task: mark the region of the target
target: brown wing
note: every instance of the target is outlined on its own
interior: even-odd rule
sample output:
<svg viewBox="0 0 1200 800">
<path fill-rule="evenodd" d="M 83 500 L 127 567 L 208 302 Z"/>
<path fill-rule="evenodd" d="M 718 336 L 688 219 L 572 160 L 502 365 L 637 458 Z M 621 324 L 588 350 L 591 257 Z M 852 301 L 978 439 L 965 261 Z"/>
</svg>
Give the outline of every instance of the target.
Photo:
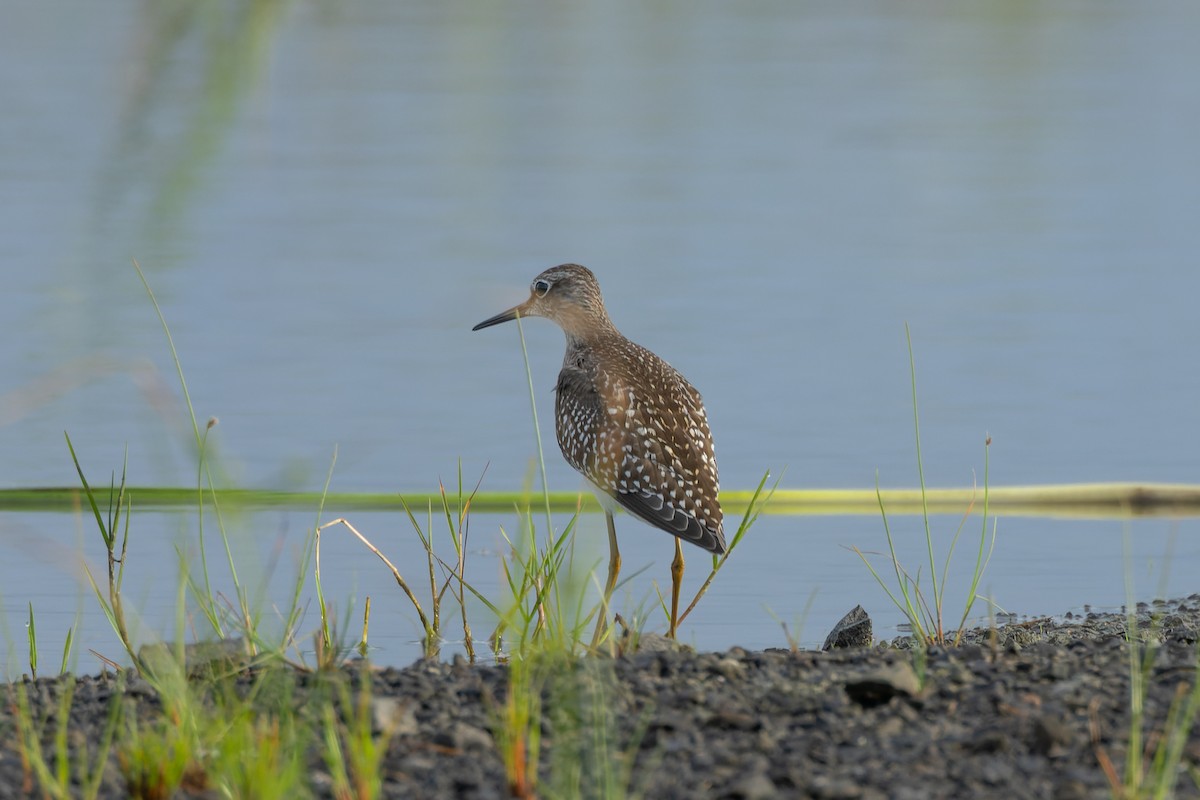
<svg viewBox="0 0 1200 800">
<path fill-rule="evenodd" d="M 630 351 L 629 369 L 636 372 L 636 382 L 621 374 L 604 375 L 599 383 L 605 412 L 613 423 L 608 429 L 618 433 L 619 451 L 609 446 L 609 460 L 620 464 L 612 480 L 613 496 L 627 511 L 652 525 L 715 553 L 724 553 L 723 517 L 718 498 L 719 486 L 713 444 L 700 394 L 677 372 L 655 355 L 635 345 Z"/>
</svg>

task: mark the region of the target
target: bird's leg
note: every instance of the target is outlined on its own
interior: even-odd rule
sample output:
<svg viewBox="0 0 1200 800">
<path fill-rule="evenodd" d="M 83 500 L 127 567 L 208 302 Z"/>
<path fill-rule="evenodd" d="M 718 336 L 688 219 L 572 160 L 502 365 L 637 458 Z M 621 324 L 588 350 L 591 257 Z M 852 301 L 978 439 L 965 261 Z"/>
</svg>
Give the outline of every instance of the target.
<svg viewBox="0 0 1200 800">
<path fill-rule="evenodd" d="M 599 644 L 606 627 L 610 600 L 615 588 L 621 564 L 621 560 L 616 536 L 614 519 L 612 513 L 606 510 L 605 514 L 608 532 L 610 555 L 609 569 L 592 643 L 593 649 Z"/>
<path fill-rule="evenodd" d="M 609 571 L 605 591 L 605 600 L 606 606 L 614 591 L 621 564 L 621 560 L 616 536 L 614 519 L 611 512 L 606 512 L 606 520 L 608 532 L 610 551 L 610 560 Z"/>
<path fill-rule="evenodd" d="M 670 623 L 667 638 L 675 639 L 678 620 L 678 610 L 679 598 L 684 567 L 684 559 L 681 546 L 681 541 L 677 536 L 674 540 L 675 544 L 675 557 L 671 564 L 672 586 Z"/>
</svg>

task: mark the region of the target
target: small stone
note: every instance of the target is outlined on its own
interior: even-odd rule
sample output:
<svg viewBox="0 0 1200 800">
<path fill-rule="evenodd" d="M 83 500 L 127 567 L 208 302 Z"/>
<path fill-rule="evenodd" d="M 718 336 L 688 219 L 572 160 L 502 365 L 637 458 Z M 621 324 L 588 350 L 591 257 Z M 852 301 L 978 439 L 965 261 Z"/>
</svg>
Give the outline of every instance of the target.
<svg viewBox="0 0 1200 800">
<path fill-rule="evenodd" d="M 481 748 L 488 749 L 494 747 L 494 740 L 489 732 L 459 720 L 454 726 L 452 738 L 455 749 L 466 750 L 473 748 Z"/>
<path fill-rule="evenodd" d="M 729 680 L 734 681 L 741 679 L 745 675 L 746 671 L 745 665 L 735 659 L 726 657 L 719 660 L 711 667 L 712 671 L 723 676 Z"/>
<path fill-rule="evenodd" d="M 874 735 L 881 740 L 890 740 L 903 734 L 908 723 L 897 716 L 891 716 L 879 722 L 874 729 Z"/>
<path fill-rule="evenodd" d="M 392 735 L 399 736 L 415 735 L 418 731 L 418 725 L 412 705 L 408 703 L 402 703 L 394 698 L 386 697 L 376 697 L 371 700 L 374 730 L 388 732 Z"/>
<path fill-rule="evenodd" d="M 870 671 L 858 677 L 845 682 L 844 687 L 848 695 L 858 704 L 868 708 L 884 704 L 896 696 L 914 696 L 920 691 L 919 680 L 913 668 L 906 661 L 887 665 Z"/>
<path fill-rule="evenodd" d="M 861 787 L 853 781 L 848 779 L 823 776 L 815 776 L 809 783 L 808 788 L 810 795 L 821 800 L 856 800 L 861 797 L 862 793 Z"/>
<path fill-rule="evenodd" d="M 779 793 L 777 788 L 767 773 L 764 765 L 756 763 L 748 772 L 739 777 L 735 781 L 722 796 L 731 800 L 764 800 L 777 797 Z"/>
<path fill-rule="evenodd" d="M 1060 756 L 1067 752 L 1067 748 L 1072 740 L 1072 734 L 1069 728 L 1057 717 L 1046 715 L 1041 715 L 1034 721 L 1033 732 L 1033 751 L 1041 755 L 1052 758 Z"/>
<path fill-rule="evenodd" d="M 707 722 L 709 726 L 724 730 L 751 731 L 761 729 L 761 724 L 755 716 L 732 709 L 723 709 L 716 711 Z"/>
<path fill-rule="evenodd" d="M 644 633 L 635 636 L 632 632 L 627 632 L 621 641 L 619 650 L 621 654 L 626 656 L 636 653 L 642 654 L 649 653 L 659 653 L 672 652 L 689 648 L 677 641 L 655 633 Z"/>
<path fill-rule="evenodd" d="M 989 758 L 982 763 L 979 776 L 985 783 L 996 786 L 1005 784 L 1012 779 L 1013 774 L 1010 766 L 999 758 Z"/>
<path fill-rule="evenodd" d="M 973 753 L 1007 753 L 1010 749 L 1009 737 L 1002 731 L 993 729 L 978 732 L 972 739 L 965 743 L 968 750 Z"/>
<path fill-rule="evenodd" d="M 1054 800 L 1086 800 L 1093 795 L 1085 784 L 1078 780 L 1068 780 L 1054 787 Z"/>
</svg>

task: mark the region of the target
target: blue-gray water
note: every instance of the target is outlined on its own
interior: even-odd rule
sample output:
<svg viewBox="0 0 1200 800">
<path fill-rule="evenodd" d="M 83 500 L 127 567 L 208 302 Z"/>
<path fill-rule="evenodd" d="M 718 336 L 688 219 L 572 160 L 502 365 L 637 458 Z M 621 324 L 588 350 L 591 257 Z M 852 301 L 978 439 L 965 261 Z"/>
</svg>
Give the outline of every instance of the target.
<svg viewBox="0 0 1200 800">
<path fill-rule="evenodd" d="M 982 477 L 984 437 L 990 434 L 992 484 L 1122 480 L 1199 482 L 1200 386 L 1196 366 L 1200 186 L 1197 4 L 886 3 L 707 6 L 591 2 L 575 6 L 352 2 L 106 3 L 78 2 L 8 4 L 0 30 L 1 316 L 8 332 L 0 352 L 0 485 L 72 485 L 76 478 L 61 434 L 68 430 L 92 479 L 105 484 L 128 450 L 132 484 L 192 485 L 196 469 L 168 346 L 129 260 L 141 263 L 169 321 L 200 422 L 219 417 L 212 439 L 231 482 L 248 487 L 320 488 L 336 445 L 335 490 L 430 490 L 457 473 L 490 489 L 518 489 L 535 453 L 516 326 L 471 333 L 471 325 L 521 299 L 538 270 L 576 260 L 597 272 L 616 325 L 683 371 L 706 397 L 725 488 L 750 488 L 768 467 L 791 488 L 916 485 L 905 322 L 913 328 L 927 481 L 960 486 Z M 704 648 L 785 645 L 775 614 L 793 626 L 815 590 L 801 639 L 812 645 L 842 613 L 861 601 L 886 636 L 900 618 L 848 547 L 884 548 L 878 518 L 763 518 L 683 631 Z M 1121 603 L 1131 574 L 1139 596 L 1195 590 L 1200 557 L 1196 521 L 1080 522 L 1004 519 L 983 591 L 1017 614 Z M 98 566 L 99 541 L 86 516 L 0 514 L 4 664 L 21 666 L 28 603 L 33 603 L 46 664 L 79 614 L 78 668 L 97 668 L 86 648 L 120 654 L 78 566 L 81 553 Z M 325 542 L 326 587 L 334 597 L 373 596 L 372 640 L 382 661 L 411 660 L 417 629 L 388 573 L 347 535 Z M 195 517 L 135 516 L 126 590 L 154 633 L 171 631 L 179 545 L 195 559 Z M 312 513 L 230 519 L 247 574 L 281 553 L 266 602 L 281 604 Z M 665 534 L 619 519 L 626 569 L 649 565 L 620 601 L 653 608 L 651 580 L 665 581 L 672 548 Z M 525 326 L 543 427 L 548 433 L 562 334 L 536 319 Z M 421 569 L 408 523 L 395 515 L 351 517 L 407 572 Z M 474 518 L 472 571 L 485 589 L 498 581 L 499 517 Z M 914 570 L 923 554 L 919 520 L 894 521 Z M 551 489 L 581 487 L 550 444 L 546 454 Z M 582 547 L 597 560 L 605 553 L 601 518 L 585 518 Z M 704 558 L 696 551 L 688 580 L 696 584 Z"/>
</svg>

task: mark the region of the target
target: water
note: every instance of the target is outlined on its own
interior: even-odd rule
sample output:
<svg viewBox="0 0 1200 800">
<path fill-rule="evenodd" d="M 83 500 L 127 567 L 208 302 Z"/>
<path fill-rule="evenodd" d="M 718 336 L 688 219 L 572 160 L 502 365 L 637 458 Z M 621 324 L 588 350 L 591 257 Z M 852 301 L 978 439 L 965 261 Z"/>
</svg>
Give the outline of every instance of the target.
<svg viewBox="0 0 1200 800">
<path fill-rule="evenodd" d="M 249 487 L 319 489 L 337 446 L 333 488 L 348 491 L 428 490 L 462 472 L 491 490 L 520 487 L 535 451 L 516 327 L 471 333 L 471 325 L 523 298 L 529 279 L 546 266 L 574 259 L 596 270 L 617 327 L 671 361 L 705 393 L 726 488 L 751 488 L 768 467 L 793 487 L 912 486 L 916 481 L 904 322 L 912 326 L 929 484 L 964 485 L 982 473 L 984 436 L 991 435 L 994 484 L 1119 480 L 1199 482 L 1196 369 L 1200 170 L 1192 135 L 1200 122 L 1194 4 L 1134 6 L 887 3 L 714 7 L 590 4 L 570 9 L 364 2 L 329 6 L 292 3 L 177 4 L 179 12 L 133 3 L 27 4 L 7 10 L 0 40 L 6 123 L 0 127 L 0 199 L 5 209 L 0 310 L 10 333 L 0 359 L 0 486 L 71 485 L 76 479 L 61 434 L 68 430 L 92 479 L 105 483 L 128 449 L 132 484 L 194 484 L 195 461 L 169 349 L 129 260 L 141 263 L 170 324 L 201 424 L 214 415 L 213 443 L 230 482 Z M 848 547 L 884 548 L 878 519 L 764 518 L 684 632 L 701 647 L 784 645 L 774 614 L 793 628 L 813 591 L 801 639 L 811 645 L 854 603 L 864 603 L 884 635 L 899 619 Z M 1163 592 L 1194 591 L 1196 521 L 1070 523 L 1005 519 L 984 590 L 1016 614 L 1122 602 L 1128 573 L 1142 598 Z M 100 554 L 85 517 L 0 515 L 6 665 L 21 664 L 28 602 L 51 654 L 80 613 L 80 669 L 98 666 L 84 648 L 117 653 L 77 562 Z M 346 537 L 324 554 L 333 595 L 373 595 L 372 637 L 384 662 L 409 661 L 417 631 L 389 575 Z M 194 554 L 194 519 L 136 517 L 137 556 L 126 579 L 153 632 L 172 629 L 177 543 Z M 263 564 L 280 548 L 270 599 L 283 602 L 292 558 L 315 514 L 264 514 L 233 521 L 238 551 Z M 651 565 L 624 600 L 652 605 L 651 579 L 665 581 L 672 548 L 665 535 L 620 521 L 627 567 Z M 562 334 L 534 320 L 526 328 L 542 425 L 548 432 Z M 402 519 L 360 516 L 404 569 L 421 566 Z M 474 520 L 478 580 L 496 582 L 499 516 Z M 581 486 L 551 447 L 546 456 L 552 489 Z M 903 520 L 910 563 L 923 557 L 919 522 Z M 603 557 L 603 524 L 585 520 L 587 552 Z M 699 582 L 703 556 L 691 556 L 689 582 Z"/>
</svg>

